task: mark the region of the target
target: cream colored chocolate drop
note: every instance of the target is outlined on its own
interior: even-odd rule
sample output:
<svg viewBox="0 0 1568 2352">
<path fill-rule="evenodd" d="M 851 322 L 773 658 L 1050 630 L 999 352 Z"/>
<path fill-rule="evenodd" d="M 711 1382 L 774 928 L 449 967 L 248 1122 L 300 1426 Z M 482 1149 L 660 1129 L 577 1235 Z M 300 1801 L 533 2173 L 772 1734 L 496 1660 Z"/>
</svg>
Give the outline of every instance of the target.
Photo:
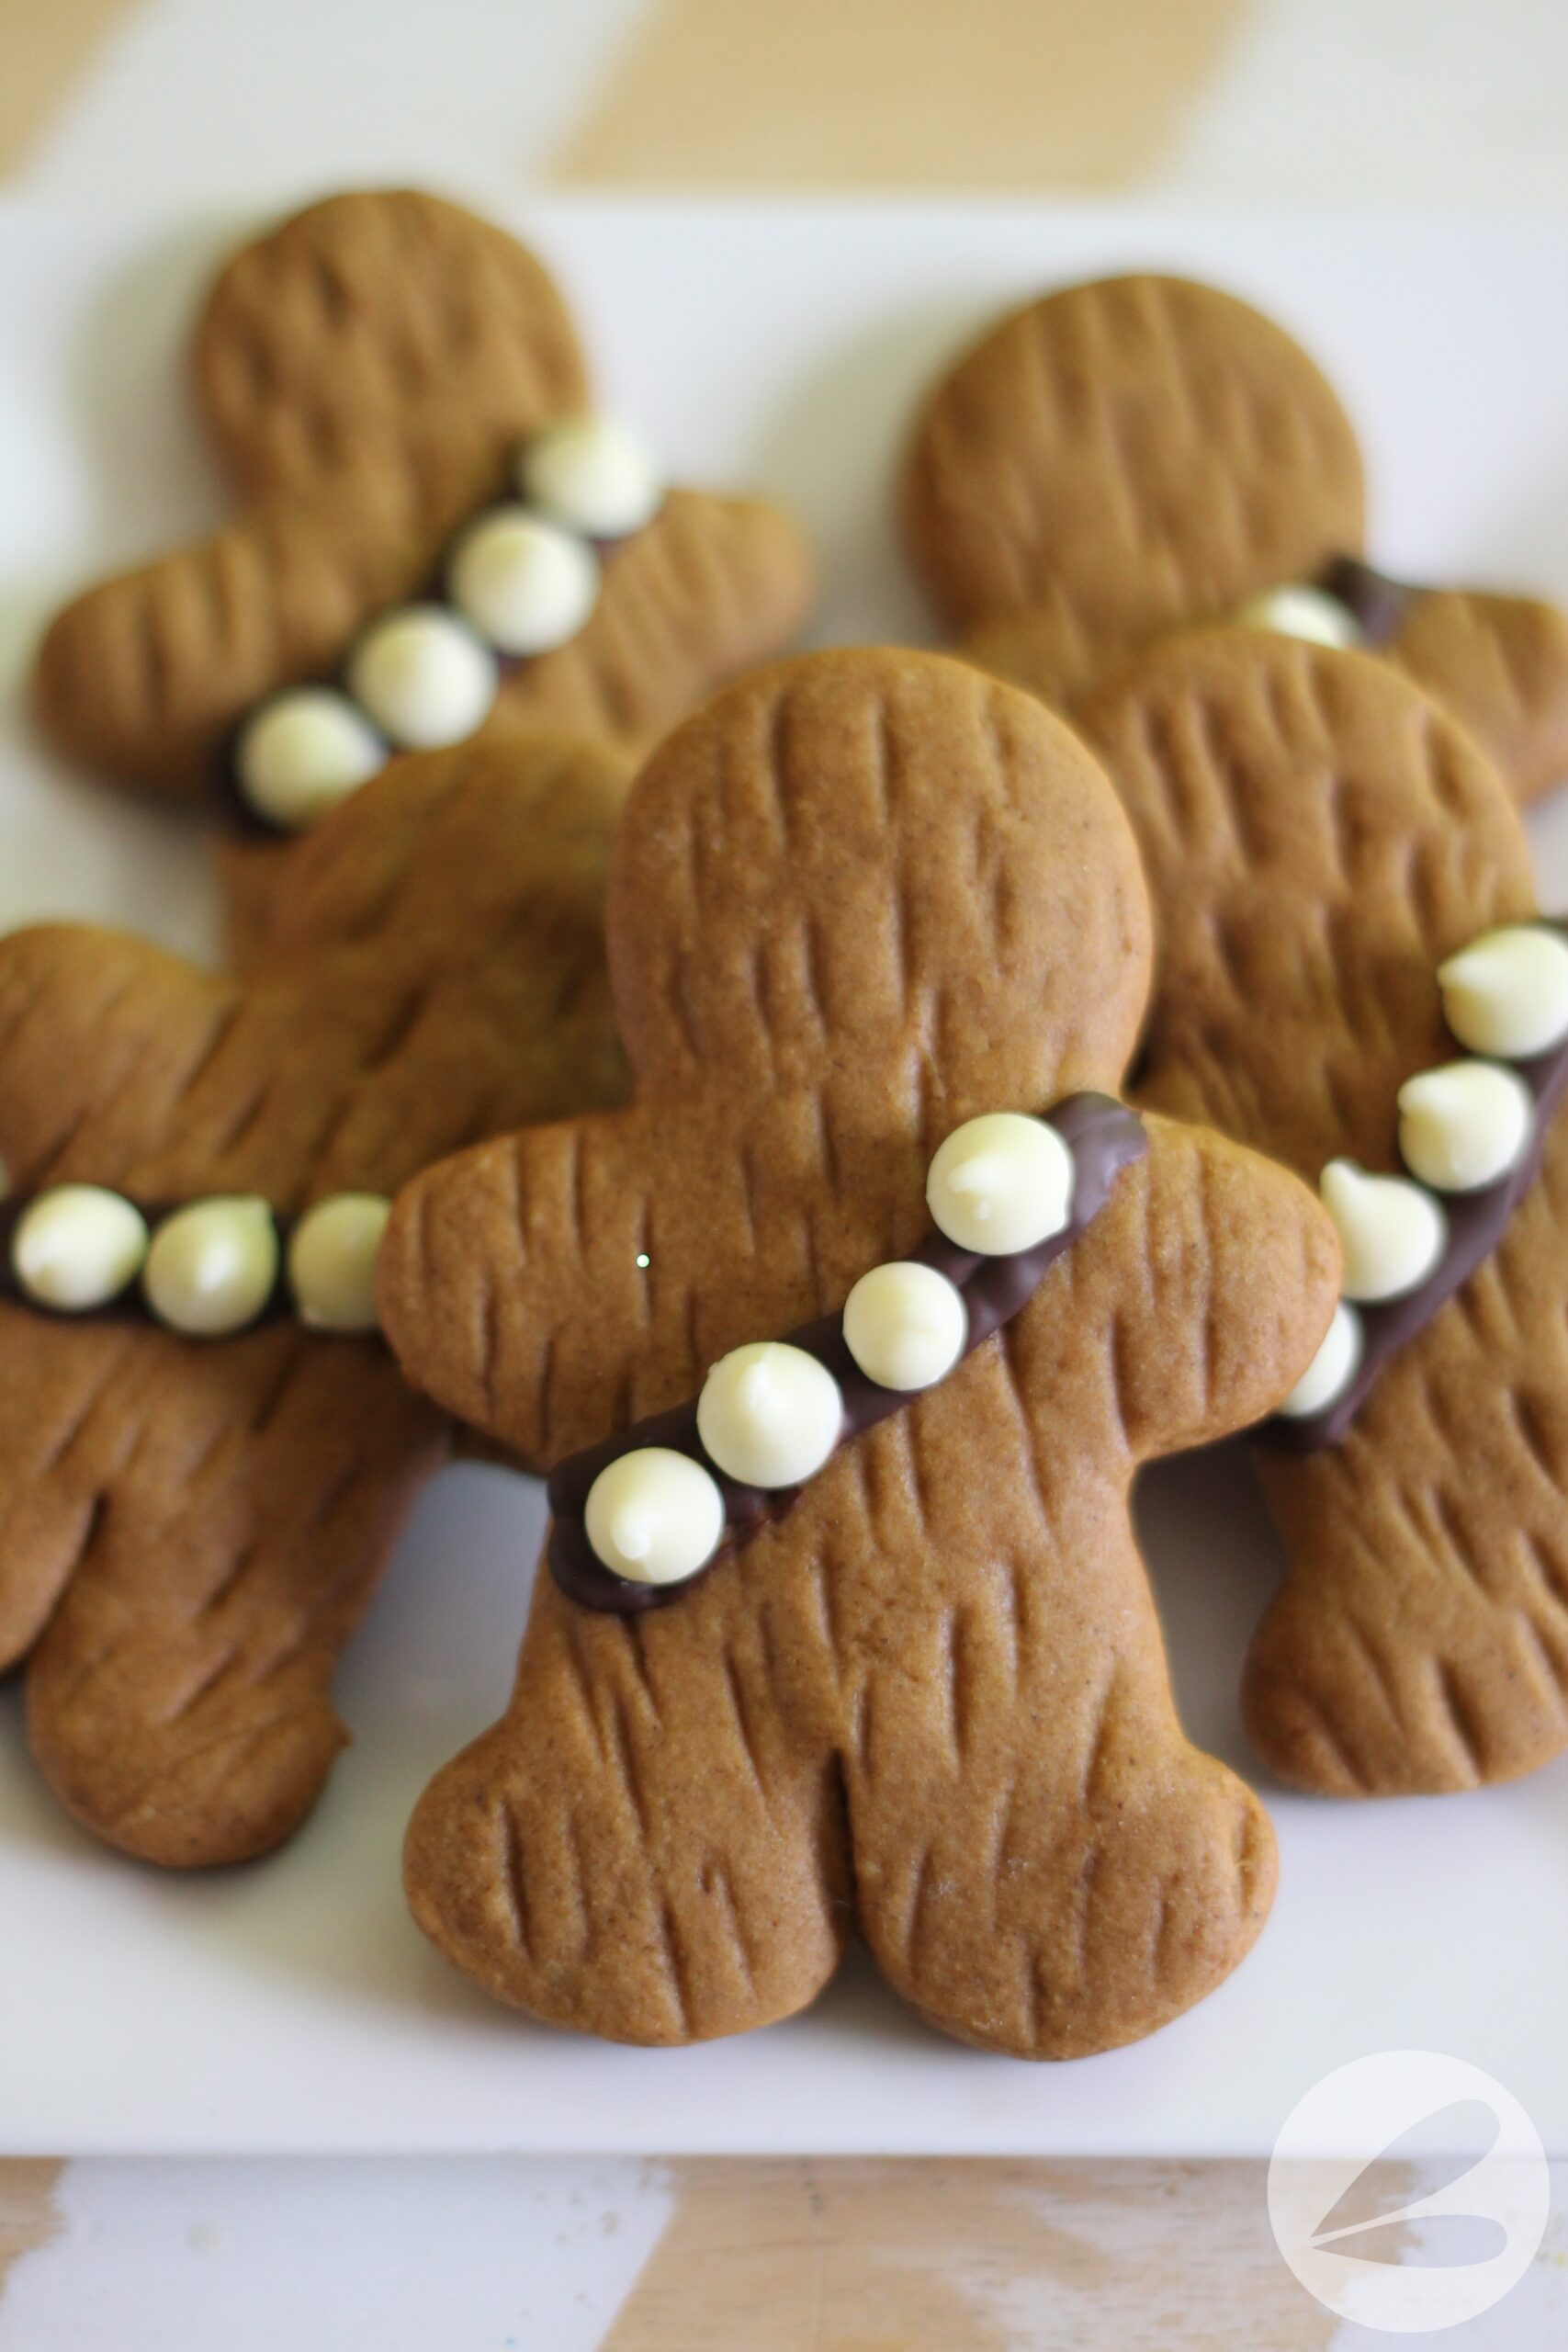
<svg viewBox="0 0 1568 2352">
<path fill-rule="evenodd" d="M 66 1312 L 85 1311 L 107 1305 L 124 1292 L 141 1270 L 148 1250 L 148 1225 L 135 1205 L 113 1191 L 89 1184 L 69 1183 L 46 1190 L 24 1211 L 12 1235 L 11 1269 L 23 1293 L 36 1303 Z"/>
<path fill-rule="evenodd" d="M 422 605 L 396 611 L 370 628 L 360 639 L 349 665 L 349 686 L 355 697 L 391 742 L 404 749 L 435 749 L 457 742 L 475 732 L 488 717 L 497 693 L 498 674 L 494 655 L 465 621 L 439 605 Z"/>
<path fill-rule="evenodd" d="M 280 1250 L 269 1204 L 256 1196 L 232 1195 L 199 1200 L 172 1214 L 154 1232 L 142 1272 L 142 1290 L 152 1313 L 168 1327 L 188 1336 L 220 1337 L 243 1329 L 254 1321 L 268 1303 L 276 1279 Z"/>
<path fill-rule="evenodd" d="M 310 1328 L 342 1333 L 361 1333 L 377 1328 L 374 1286 L 377 1255 L 391 1206 L 387 1197 L 367 1193 L 344 1193 L 323 1199 L 304 1214 L 289 1240 L 288 1258 L 288 1282 L 299 1319 Z"/>
<path fill-rule="evenodd" d="M 1476 1190 L 1497 1181 L 1517 1164 L 1529 1144 L 1534 1119 L 1534 1100 L 1520 1077 L 1492 1062 L 1467 1059 L 1418 1074 L 1398 1090 L 1400 1153 L 1415 1176 L 1440 1192 L 1461 1193 Z"/>
<path fill-rule="evenodd" d="M 581 539 L 550 521 L 514 506 L 498 509 L 475 523 L 459 542 L 451 560 L 447 583 L 455 605 L 477 631 L 503 653 L 518 657 L 547 651 L 575 638 L 594 608 L 599 588 L 599 564 L 593 549 Z"/>
<path fill-rule="evenodd" d="M 644 1447 L 617 1457 L 599 1473 L 589 1491 L 584 1509 L 584 1530 L 596 1558 L 615 1574 L 648 1586 L 676 1583 L 698 1572 L 716 1553 L 724 1533 L 725 1508 L 720 1487 L 702 1464 L 671 1448 Z"/>
<path fill-rule="evenodd" d="M 843 1401 L 837 1382 L 815 1356 L 784 1341 L 746 1343 L 720 1360 L 710 1371 L 697 1404 L 697 1430 L 706 1453 L 723 1473 L 742 1484 L 771 1489 L 799 1484 L 820 1469 L 839 1442 L 843 1428 Z"/>
<path fill-rule="evenodd" d="M 1287 1419 L 1307 1419 L 1326 1409 L 1346 1391 L 1359 1366 L 1364 1335 L 1356 1307 L 1341 1299 L 1322 1343 L 1304 1374 L 1277 1409 Z"/>
<path fill-rule="evenodd" d="M 1568 941 L 1558 932 L 1537 924 L 1506 926 L 1482 934 L 1440 967 L 1438 974 L 1447 1023 L 1459 1042 L 1475 1053 L 1520 1060 L 1549 1050 L 1568 1039 Z"/>
<path fill-rule="evenodd" d="M 664 498 L 665 481 L 644 446 L 624 425 L 604 416 L 574 420 L 542 432 L 526 443 L 519 460 L 518 480 L 524 495 L 556 521 L 572 530 L 601 538 L 619 537 L 638 529 L 653 518 Z"/>
<path fill-rule="evenodd" d="M 1337 650 L 1353 650 L 1364 642 L 1364 630 L 1348 606 L 1327 592 L 1307 583 L 1288 583 L 1250 600 L 1238 610 L 1235 618 L 1240 624 Z"/>
<path fill-rule="evenodd" d="M 1439 1204 L 1420 1186 L 1403 1178 L 1370 1174 L 1349 1159 L 1337 1159 L 1326 1164 L 1320 1177 L 1320 1194 L 1336 1226 L 1345 1261 L 1341 1286 L 1344 1297 L 1364 1304 L 1402 1296 L 1416 1287 L 1436 1266 L 1446 1241 L 1446 1220 Z"/>
<path fill-rule="evenodd" d="M 1032 1248 L 1065 1229 L 1071 1216 L 1074 1169 L 1071 1152 L 1055 1129 L 1042 1120 L 1013 1113 L 994 1113 L 971 1119 L 947 1137 L 931 1159 L 926 1200 L 938 1228 L 960 1248 L 987 1255 L 1010 1255 Z"/>
<path fill-rule="evenodd" d="M 235 773 L 242 796 L 257 813 L 283 829 L 296 831 L 314 823 L 385 765 L 389 748 L 358 708 L 344 695 L 328 687 L 306 687 L 281 694 L 265 704 L 244 726 L 235 752 Z"/>
<path fill-rule="evenodd" d="M 854 1284 L 846 1300 L 842 1325 L 845 1345 L 861 1371 L 879 1386 L 903 1392 L 919 1391 L 946 1377 L 964 1351 L 969 1326 L 962 1295 L 946 1275 L 919 1261 L 894 1261 L 874 1268 Z"/>
</svg>

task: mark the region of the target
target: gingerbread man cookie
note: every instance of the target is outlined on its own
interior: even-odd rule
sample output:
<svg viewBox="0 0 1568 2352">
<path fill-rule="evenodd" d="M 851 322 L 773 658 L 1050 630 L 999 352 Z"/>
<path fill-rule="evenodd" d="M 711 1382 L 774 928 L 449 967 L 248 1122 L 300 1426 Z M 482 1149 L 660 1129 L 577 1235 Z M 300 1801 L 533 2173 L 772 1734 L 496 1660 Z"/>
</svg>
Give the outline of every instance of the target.
<svg viewBox="0 0 1568 2352">
<path fill-rule="evenodd" d="M 733 688 L 674 734 L 636 783 L 613 854 L 609 925 L 613 980 L 637 1091 L 634 1109 L 561 1123 L 459 1155 L 408 1186 L 395 1205 L 378 1275 L 383 1324 L 414 1381 L 551 1477 L 555 1521 L 507 1713 L 433 1782 L 410 1828 L 405 1877 L 416 1917 L 442 1951 L 491 1992 L 545 2018 L 631 2042 L 682 2042 L 762 2025 L 811 2001 L 857 1925 L 892 1984 L 942 2030 L 1000 2051 L 1059 2057 L 1134 2039 L 1203 1996 L 1249 1948 L 1271 1899 L 1273 1839 L 1256 1799 L 1181 1736 L 1127 1501 L 1138 1464 L 1257 1419 L 1285 1395 L 1320 1342 L 1338 1280 L 1332 1228 L 1297 1180 L 1206 1132 L 1133 1118 L 1111 1098 L 1140 1024 L 1150 962 L 1145 898 L 1127 826 L 1094 760 L 1038 702 L 942 656 L 869 650 L 807 656 Z"/>
<path fill-rule="evenodd" d="M 370 1277 L 390 1193 L 438 1154 L 518 1123 L 621 1100 L 625 1080 L 603 958 L 603 890 L 624 771 L 600 748 L 541 734 L 400 760 L 287 854 L 289 874 L 266 956 L 244 981 L 212 977 L 127 936 L 59 926 L 0 939 L 0 1148 L 12 1184 L 0 1220 L 0 1662 L 28 1657 L 28 1733 L 44 1773 L 73 1812 L 102 1838 L 156 1862 L 188 1864 L 243 1860 L 287 1837 L 312 1804 L 344 1735 L 331 1701 L 331 1678 L 417 1487 L 448 1451 L 444 1418 L 409 1392 L 375 1326 Z"/>
<path fill-rule="evenodd" d="M 1568 1080 L 1568 940 L 1537 918 L 1526 845 L 1502 781 L 1465 731 L 1412 684 L 1367 658 L 1232 628 L 1156 647 L 1083 706 L 1081 726 L 1111 770 L 1137 831 L 1161 944 L 1138 1101 L 1177 1116 L 1201 1118 L 1319 1182 L 1344 1242 L 1344 1300 L 1319 1360 L 1258 1457 L 1290 1566 L 1251 1649 L 1244 1694 L 1251 1731 L 1269 1764 L 1296 1783 L 1348 1795 L 1457 1789 L 1523 1772 L 1568 1746 L 1568 1130 L 1551 1113 Z"/>
<path fill-rule="evenodd" d="M 1234 616 L 1327 643 L 1368 645 L 1438 695 L 1486 745 L 1522 801 L 1568 775 L 1568 617 L 1539 600 L 1448 589 L 1414 589 L 1372 571 L 1363 561 L 1363 469 L 1354 432 L 1332 388 L 1302 349 L 1277 325 L 1232 296 L 1180 279 L 1145 274 L 1068 288 L 1026 306 L 995 326 L 931 391 L 918 421 L 900 488 L 904 537 L 918 574 L 968 656 L 1066 709 L 1149 640 L 1174 630 Z"/>
<path fill-rule="evenodd" d="M 800 626 L 811 594 L 810 566 L 795 525 L 773 506 L 667 487 L 654 460 L 622 426 L 591 413 L 585 366 L 560 296 L 537 260 L 502 232 L 450 204 L 419 193 L 362 193 L 316 203 L 239 254 L 218 277 L 196 335 L 195 374 L 201 413 L 240 503 L 237 519 L 215 537 L 96 586 L 56 616 L 38 656 L 34 705 L 46 735 L 72 758 L 123 784 L 219 809 L 230 823 L 226 869 L 242 946 L 272 900 L 270 843 L 314 820 L 401 749 L 434 749 L 520 718 L 591 731 L 638 750 L 724 679 L 784 647 Z"/>
</svg>

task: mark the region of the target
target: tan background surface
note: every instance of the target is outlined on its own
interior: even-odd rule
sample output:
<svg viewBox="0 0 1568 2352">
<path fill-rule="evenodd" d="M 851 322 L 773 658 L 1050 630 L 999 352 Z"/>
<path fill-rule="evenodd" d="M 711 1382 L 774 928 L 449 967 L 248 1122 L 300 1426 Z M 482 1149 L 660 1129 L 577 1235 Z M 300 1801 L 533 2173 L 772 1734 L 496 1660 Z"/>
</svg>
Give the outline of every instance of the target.
<svg viewBox="0 0 1568 2352">
<path fill-rule="evenodd" d="M 554 175 L 568 184 L 664 187 L 717 183 L 735 187 L 911 187 L 1036 189 L 1043 183 L 1091 189 L 1121 187 L 1162 159 L 1193 95 L 1202 87 L 1247 0 L 1100 0 L 1089 9 L 1072 0 L 977 0 L 977 6 L 910 6 L 910 0 L 791 0 L 791 6 L 750 12 L 731 0 L 663 0 L 554 160 Z"/>
<path fill-rule="evenodd" d="M 47 194 L 92 198 L 152 182 L 175 196 L 221 181 L 323 181 L 385 171 L 510 174 L 580 187 L 989 189 L 1399 196 L 1567 197 L 1562 0 L 447 0 L 438 16 L 352 0 L 276 0 L 263 12 L 226 0 L 0 0 L 0 173 Z M 1273 2252 L 1258 2165 L 922 2164 L 674 2165 L 661 2177 L 671 2214 L 603 2343 L 625 2352 L 987 2352 L 1003 2346 L 1248 2346 L 1248 2352 L 1293 2352 L 1348 2340 L 1296 2285 Z M 19 2260 L 57 2265 L 62 2314 L 111 2257 L 62 2222 L 61 2166 L 44 2161 L 0 2166 L 0 2352 Z M 250 2179 L 236 2208 L 265 2231 L 265 2192 Z M 62 2320 L 56 2342 L 29 2341 L 27 2352 L 104 2339 Z M 1499 2313 L 1489 2344 L 1534 2344 Z M 251 103 L 233 107 L 234 70 L 244 70 Z"/>
</svg>

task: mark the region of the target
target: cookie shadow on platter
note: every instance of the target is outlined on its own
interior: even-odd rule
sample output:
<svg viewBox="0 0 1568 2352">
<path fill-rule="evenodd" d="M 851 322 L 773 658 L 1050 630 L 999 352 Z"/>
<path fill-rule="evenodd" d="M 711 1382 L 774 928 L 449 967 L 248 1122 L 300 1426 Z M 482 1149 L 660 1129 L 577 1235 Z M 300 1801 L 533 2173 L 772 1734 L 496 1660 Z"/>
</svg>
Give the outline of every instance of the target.
<svg viewBox="0 0 1568 2352">
<path fill-rule="evenodd" d="M 1157 1605 L 1178 1714 L 1189 1738 L 1264 1792 L 1279 1785 L 1262 1767 L 1244 1730 L 1239 1702 L 1242 1665 L 1253 1634 L 1284 1573 L 1284 1552 L 1268 1517 L 1245 1442 L 1232 1440 L 1149 1466 L 1134 1487 L 1134 1520 Z"/>
</svg>

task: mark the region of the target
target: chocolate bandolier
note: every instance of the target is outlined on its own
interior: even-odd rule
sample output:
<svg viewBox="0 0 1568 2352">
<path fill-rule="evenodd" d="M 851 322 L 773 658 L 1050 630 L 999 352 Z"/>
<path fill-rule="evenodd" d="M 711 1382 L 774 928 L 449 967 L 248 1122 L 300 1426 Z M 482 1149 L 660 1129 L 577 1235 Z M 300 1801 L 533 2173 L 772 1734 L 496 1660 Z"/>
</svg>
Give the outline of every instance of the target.
<svg viewBox="0 0 1568 2352">
<path fill-rule="evenodd" d="M 553 1520 L 547 1553 L 550 1569 L 565 1593 L 586 1607 L 628 1615 L 663 1604 L 728 1550 L 788 1509 L 798 1491 L 798 1481 L 773 1488 L 749 1485 L 729 1475 L 703 1442 L 701 1398 L 645 1419 L 613 1440 L 574 1454 L 554 1470 L 547 1487 Z M 1029 1247 L 989 1255 L 962 1246 L 939 1228 L 904 1265 L 927 1270 L 957 1295 L 962 1306 L 941 1370 L 919 1383 L 874 1378 L 857 1358 L 851 1314 L 818 1317 L 774 1344 L 799 1352 L 821 1369 L 837 1393 L 826 1402 L 833 1445 L 851 1442 L 905 1404 L 913 1388 L 929 1386 L 1021 1310 L 1047 1272 L 1103 1207 L 1118 1172 L 1147 1149 L 1142 1121 L 1111 1097 L 1087 1092 L 1064 1099 L 1045 1120 L 1070 1156 L 1070 1179 L 1059 1209 L 1063 1222 Z M 650 1450 L 670 1451 L 694 1463 L 717 1491 L 708 1522 L 720 1528 L 718 1538 L 686 1575 L 663 1583 L 617 1573 L 596 1551 L 589 1523 L 594 1490 L 607 1472 Z M 931 1309 L 912 1283 L 902 1317 L 930 1329 Z M 897 1352 L 902 1332 L 882 1335 L 881 1350 Z M 970 1156 L 973 1167 L 987 1148 L 982 1136 Z M 971 1124 L 971 1132 L 1002 1124 L 984 1118 Z M 944 1148 L 964 1144 L 964 1129 Z M 1048 1218 L 1058 1214 L 1054 1202 L 1042 1212 Z"/>
</svg>

